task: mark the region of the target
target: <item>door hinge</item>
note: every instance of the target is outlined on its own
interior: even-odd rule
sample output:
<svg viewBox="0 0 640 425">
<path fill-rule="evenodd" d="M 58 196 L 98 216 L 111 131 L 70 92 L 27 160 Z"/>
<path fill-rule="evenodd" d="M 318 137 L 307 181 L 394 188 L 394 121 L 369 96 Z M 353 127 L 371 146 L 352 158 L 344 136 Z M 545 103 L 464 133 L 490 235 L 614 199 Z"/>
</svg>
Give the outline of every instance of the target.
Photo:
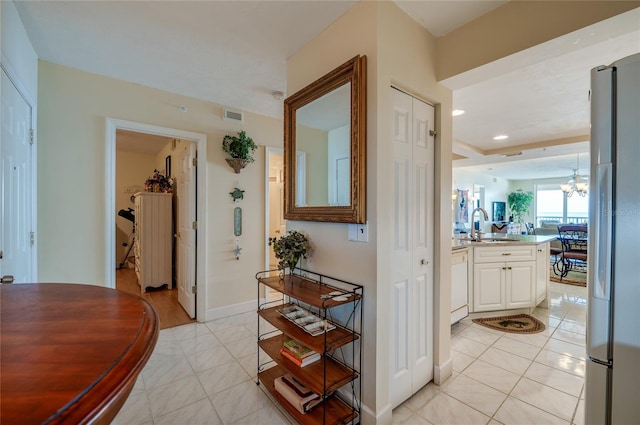
<svg viewBox="0 0 640 425">
<path fill-rule="evenodd" d="M 30 232 L 30 245 L 33 246 L 35 245 L 35 234 L 34 232 Z"/>
<path fill-rule="evenodd" d="M 198 226 L 197 221 L 193 221 L 192 224 L 192 228 L 193 230 L 197 230 Z"/>
<path fill-rule="evenodd" d="M 196 294 L 197 292 L 197 286 L 195 285 L 193 285 L 191 289 L 192 293 L 192 294 Z"/>
<path fill-rule="evenodd" d="M 192 165 L 196 167 L 198 166 L 198 160 L 197 158 L 193 158 L 192 161 Z"/>
<path fill-rule="evenodd" d="M 35 131 L 32 129 L 30 129 L 30 144 L 32 144 L 33 146 L 35 139 Z"/>
</svg>

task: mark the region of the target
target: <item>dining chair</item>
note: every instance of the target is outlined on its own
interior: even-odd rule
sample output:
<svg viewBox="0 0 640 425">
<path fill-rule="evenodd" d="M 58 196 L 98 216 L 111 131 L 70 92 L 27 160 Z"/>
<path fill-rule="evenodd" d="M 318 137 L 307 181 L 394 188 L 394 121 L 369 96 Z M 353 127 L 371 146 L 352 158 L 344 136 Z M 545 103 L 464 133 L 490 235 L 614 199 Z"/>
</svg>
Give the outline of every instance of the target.
<svg viewBox="0 0 640 425">
<path fill-rule="evenodd" d="M 586 272 L 586 268 L 588 255 L 588 229 L 586 225 L 563 225 L 558 227 L 559 238 L 562 244 L 562 252 L 559 259 L 554 266 L 560 275 L 560 280 L 573 270 Z"/>
</svg>

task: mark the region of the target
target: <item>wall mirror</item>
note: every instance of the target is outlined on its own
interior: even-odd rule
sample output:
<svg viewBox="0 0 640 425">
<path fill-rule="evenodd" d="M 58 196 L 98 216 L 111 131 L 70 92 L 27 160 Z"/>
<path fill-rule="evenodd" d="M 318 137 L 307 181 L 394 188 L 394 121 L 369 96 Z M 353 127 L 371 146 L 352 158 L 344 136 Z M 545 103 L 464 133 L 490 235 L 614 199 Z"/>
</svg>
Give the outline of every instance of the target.
<svg viewBox="0 0 640 425">
<path fill-rule="evenodd" d="M 366 223 L 366 56 L 357 56 L 286 99 L 284 103 L 285 219 L 292 220 L 352 223 Z"/>
</svg>

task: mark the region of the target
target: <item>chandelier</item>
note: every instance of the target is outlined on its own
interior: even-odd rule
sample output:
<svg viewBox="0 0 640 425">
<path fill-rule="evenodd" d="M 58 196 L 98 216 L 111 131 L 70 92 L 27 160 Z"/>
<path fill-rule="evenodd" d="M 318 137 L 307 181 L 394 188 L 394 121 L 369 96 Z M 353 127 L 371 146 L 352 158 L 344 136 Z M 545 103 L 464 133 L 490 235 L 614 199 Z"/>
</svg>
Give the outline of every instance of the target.
<svg viewBox="0 0 640 425">
<path fill-rule="evenodd" d="M 577 159 L 577 167 L 567 183 L 561 185 L 562 191 L 570 198 L 575 192 L 580 196 L 585 197 L 588 192 L 588 176 L 581 176 L 578 174 L 579 168 L 579 153 Z"/>
</svg>

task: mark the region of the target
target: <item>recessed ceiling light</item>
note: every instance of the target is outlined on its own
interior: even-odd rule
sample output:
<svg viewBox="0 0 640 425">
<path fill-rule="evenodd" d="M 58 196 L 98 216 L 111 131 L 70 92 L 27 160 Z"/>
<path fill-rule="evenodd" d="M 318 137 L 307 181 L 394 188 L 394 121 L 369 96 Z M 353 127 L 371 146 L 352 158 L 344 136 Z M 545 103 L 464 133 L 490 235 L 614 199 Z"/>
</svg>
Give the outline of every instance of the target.
<svg viewBox="0 0 640 425">
<path fill-rule="evenodd" d="M 508 135 L 498 135 L 493 138 L 495 140 L 504 140 L 508 138 Z"/>
<path fill-rule="evenodd" d="M 454 109 L 452 112 L 452 116 L 459 116 L 465 113 L 465 111 L 463 110 L 458 109 Z"/>
</svg>

